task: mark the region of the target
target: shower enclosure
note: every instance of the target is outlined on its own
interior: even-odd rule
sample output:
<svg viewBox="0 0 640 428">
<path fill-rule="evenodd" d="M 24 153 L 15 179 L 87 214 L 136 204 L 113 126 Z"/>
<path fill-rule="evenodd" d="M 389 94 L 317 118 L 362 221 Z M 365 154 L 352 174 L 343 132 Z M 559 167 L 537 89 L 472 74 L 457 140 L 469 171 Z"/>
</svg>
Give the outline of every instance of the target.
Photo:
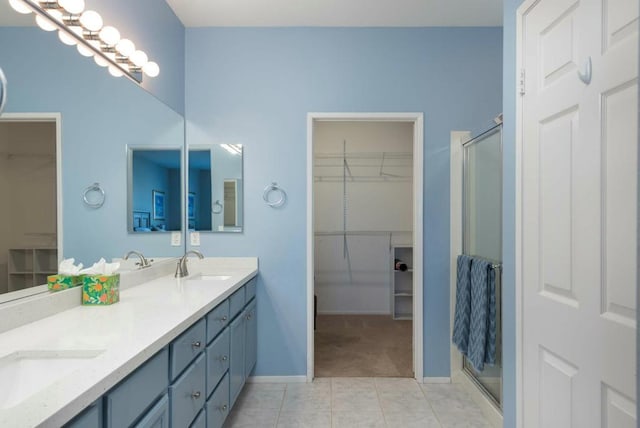
<svg viewBox="0 0 640 428">
<path fill-rule="evenodd" d="M 502 340 L 501 313 L 502 209 L 502 125 L 500 124 L 463 144 L 464 167 L 463 168 L 463 254 L 481 257 L 490 260 L 494 263 L 496 276 L 496 300 L 497 304 L 496 317 L 497 334 L 496 339 L 496 364 L 492 366 L 485 365 L 483 372 L 477 372 L 465 357 L 463 361 L 463 370 L 468 373 L 478 386 L 498 407 L 502 408 Z"/>
</svg>

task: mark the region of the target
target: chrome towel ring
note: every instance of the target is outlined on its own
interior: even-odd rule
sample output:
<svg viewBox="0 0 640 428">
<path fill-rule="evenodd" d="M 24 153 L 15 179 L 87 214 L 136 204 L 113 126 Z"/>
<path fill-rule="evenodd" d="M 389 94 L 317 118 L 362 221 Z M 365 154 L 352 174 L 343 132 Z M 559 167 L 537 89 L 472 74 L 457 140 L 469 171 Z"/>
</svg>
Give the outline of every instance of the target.
<svg viewBox="0 0 640 428">
<path fill-rule="evenodd" d="M 214 214 L 218 214 L 222 213 L 223 207 L 223 205 L 218 201 L 220 200 L 216 200 L 214 204 L 213 203 L 211 212 Z"/>
<path fill-rule="evenodd" d="M 0 114 L 2 113 L 6 103 L 7 97 L 7 83 L 6 78 L 1 68 L 0 69 Z"/>
<path fill-rule="evenodd" d="M 83 201 L 88 207 L 96 209 L 102 207 L 105 201 L 106 195 L 100 184 L 96 182 L 86 188 L 83 193 Z M 91 198 L 88 196 L 93 193 L 97 193 L 97 197 Z"/>
<path fill-rule="evenodd" d="M 263 199 L 267 205 L 273 208 L 280 207 L 285 204 L 287 197 L 286 193 L 276 182 L 272 182 L 271 184 L 265 187 L 263 195 Z M 277 198 L 272 200 L 269 196 L 273 193 L 277 194 Z"/>
</svg>

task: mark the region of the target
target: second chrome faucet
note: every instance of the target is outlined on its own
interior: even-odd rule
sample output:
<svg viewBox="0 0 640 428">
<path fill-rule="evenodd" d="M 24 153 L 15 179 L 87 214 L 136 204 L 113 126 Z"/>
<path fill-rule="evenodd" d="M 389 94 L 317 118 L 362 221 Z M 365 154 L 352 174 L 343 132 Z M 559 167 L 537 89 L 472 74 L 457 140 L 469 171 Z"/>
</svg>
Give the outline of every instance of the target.
<svg viewBox="0 0 640 428">
<path fill-rule="evenodd" d="M 204 257 L 202 253 L 196 250 L 190 250 L 185 253 L 179 260 L 177 264 L 175 275 L 176 278 L 180 278 L 185 277 L 189 275 L 187 264 L 187 258 L 189 254 L 195 254 L 199 259 L 203 259 Z"/>
</svg>

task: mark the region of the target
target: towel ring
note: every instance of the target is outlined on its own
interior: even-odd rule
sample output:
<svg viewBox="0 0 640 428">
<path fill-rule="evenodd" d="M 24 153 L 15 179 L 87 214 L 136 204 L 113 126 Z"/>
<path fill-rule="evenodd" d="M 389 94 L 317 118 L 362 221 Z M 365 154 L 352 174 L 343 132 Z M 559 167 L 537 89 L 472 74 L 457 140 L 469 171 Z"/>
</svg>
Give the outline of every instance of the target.
<svg viewBox="0 0 640 428">
<path fill-rule="evenodd" d="M 6 103 L 7 97 L 7 83 L 6 78 L 1 68 L 0 69 L 0 114 L 1 114 L 3 110 Z"/>
<path fill-rule="evenodd" d="M 222 204 L 218 201 L 220 200 L 216 200 L 214 204 L 213 203 L 211 212 L 214 214 L 219 214 L 222 212 L 223 208 Z"/>
<path fill-rule="evenodd" d="M 102 188 L 99 183 L 95 182 L 84 190 L 83 195 L 83 201 L 88 207 L 96 209 L 102 207 L 105 201 L 106 196 L 105 192 Z M 94 192 L 100 193 L 96 201 L 90 201 L 88 195 Z"/>
<path fill-rule="evenodd" d="M 272 182 L 271 184 L 265 187 L 263 195 L 263 199 L 267 205 L 273 208 L 281 207 L 286 201 L 287 197 L 286 193 L 276 182 Z M 278 193 L 278 198 L 272 201 L 269 197 L 272 192 Z"/>
</svg>

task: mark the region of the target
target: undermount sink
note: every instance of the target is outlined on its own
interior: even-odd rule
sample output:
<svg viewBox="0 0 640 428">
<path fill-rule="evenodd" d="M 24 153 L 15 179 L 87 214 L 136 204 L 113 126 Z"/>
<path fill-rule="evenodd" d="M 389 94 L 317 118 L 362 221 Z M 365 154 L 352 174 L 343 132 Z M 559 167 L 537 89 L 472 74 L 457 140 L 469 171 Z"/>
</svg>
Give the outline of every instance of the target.
<svg viewBox="0 0 640 428">
<path fill-rule="evenodd" d="M 229 275 L 213 275 L 199 274 L 197 275 L 193 275 L 195 276 L 189 278 L 190 280 L 211 281 L 222 281 L 230 279 L 232 277 Z"/>
<path fill-rule="evenodd" d="M 32 395 L 41 391 L 85 365 L 90 363 L 92 359 L 102 354 L 105 350 L 25 350 L 15 352 L 0 359 L 0 400 L 0 409 L 6 409 L 16 406 Z"/>
</svg>

